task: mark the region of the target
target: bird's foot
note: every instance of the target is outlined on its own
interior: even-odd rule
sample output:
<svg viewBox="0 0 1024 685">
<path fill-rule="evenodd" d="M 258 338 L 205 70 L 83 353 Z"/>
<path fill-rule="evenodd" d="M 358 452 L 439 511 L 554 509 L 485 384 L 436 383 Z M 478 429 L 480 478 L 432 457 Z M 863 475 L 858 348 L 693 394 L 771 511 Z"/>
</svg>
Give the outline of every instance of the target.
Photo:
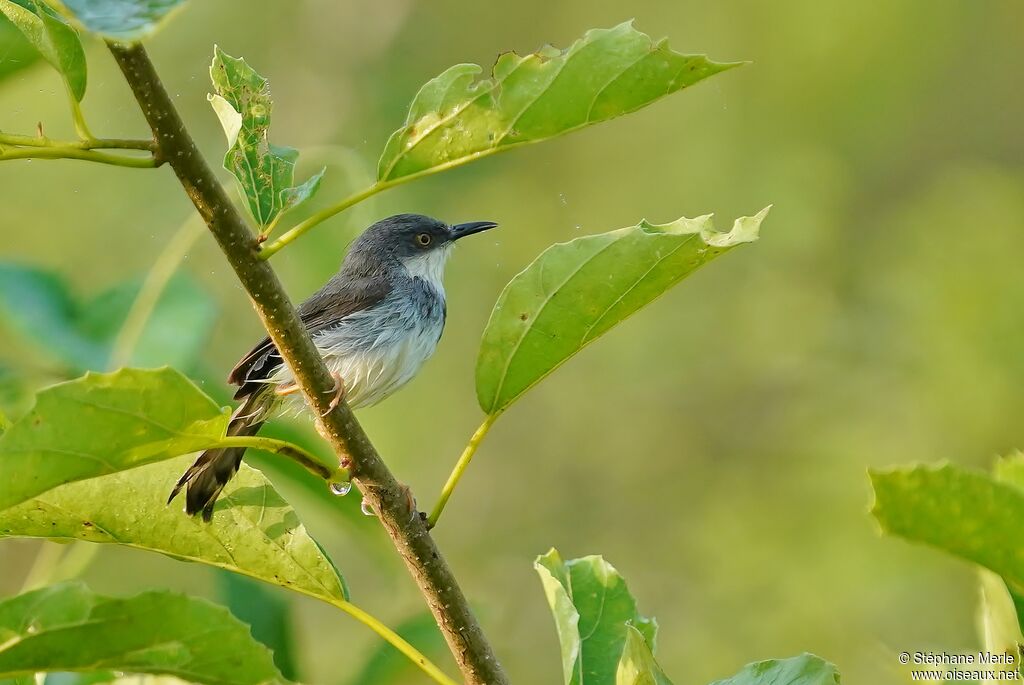
<svg viewBox="0 0 1024 685">
<path fill-rule="evenodd" d="M 299 386 L 294 382 L 289 383 L 279 384 L 274 389 L 274 394 L 282 397 L 294 394 L 300 390 Z"/>
<path fill-rule="evenodd" d="M 344 382 L 339 373 L 335 372 L 332 372 L 331 376 L 335 379 L 335 384 L 333 388 L 326 392 L 333 392 L 334 395 L 328 407 L 320 416 L 325 416 L 335 409 L 345 397 L 347 393 L 347 389 Z"/>
</svg>

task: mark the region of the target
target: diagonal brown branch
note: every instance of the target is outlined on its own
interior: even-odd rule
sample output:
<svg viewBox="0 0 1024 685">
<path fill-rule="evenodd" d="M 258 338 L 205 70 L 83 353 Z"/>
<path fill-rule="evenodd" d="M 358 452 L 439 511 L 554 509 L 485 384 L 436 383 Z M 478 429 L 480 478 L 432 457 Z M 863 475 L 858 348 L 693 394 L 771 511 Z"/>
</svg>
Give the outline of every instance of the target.
<svg viewBox="0 0 1024 685">
<path fill-rule="evenodd" d="M 455 578 L 430 535 L 426 521 L 414 509 L 409 491 L 395 479 L 344 402 L 330 410 L 334 381 L 305 330 L 271 265 L 259 257 L 256 239 L 199 152 L 141 45 L 107 44 L 131 88 L 154 134 L 161 158 L 166 159 L 227 258 L 250 297 L 269 334 L 292 371 L 314 414 L 325 414 L 318 419 L 319 427 L 379 518 L 425 598 L 468 685 L 506 685 L 508 681 Z"/>
</svg>

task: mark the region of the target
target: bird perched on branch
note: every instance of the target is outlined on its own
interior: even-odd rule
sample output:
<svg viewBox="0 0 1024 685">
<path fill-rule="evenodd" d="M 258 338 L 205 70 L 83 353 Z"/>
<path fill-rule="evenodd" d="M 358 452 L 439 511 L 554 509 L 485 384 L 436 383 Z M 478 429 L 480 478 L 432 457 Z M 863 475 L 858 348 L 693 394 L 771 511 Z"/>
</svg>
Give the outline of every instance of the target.
<svg viewBox="0 0 1024 685">
<path fill-rule="evenodd" d="M 367 407 L 384 399 L 411 380 L 435 350 L 445 324 L 446 305 L 442 274 L 455 241 L 497 226 L 494 222 L 484 221 L 450 225 L 423 215 L 401 214 L 381 220 L 368 228 L 352 245 L 338 273 L 299 307 L 297 312 L 337 383 L 332 409 L 343 397 L 352 408 Z M 227 381 L 238 386 L 234 399 L 244 401 L 232 415 L 227 431 L 227 436 L 254 436 L 265 421 L 290 403 L 299 410 L 303 405 L 292 374 L 269 337 L 258 343 L 232 370 Z M 168 503 L 186 486 L 186 512 L 210 521 L 217 497 L 238 469 L 246 448 L 234 447 L 205 450 L 173 487 Z"/>
</svg>

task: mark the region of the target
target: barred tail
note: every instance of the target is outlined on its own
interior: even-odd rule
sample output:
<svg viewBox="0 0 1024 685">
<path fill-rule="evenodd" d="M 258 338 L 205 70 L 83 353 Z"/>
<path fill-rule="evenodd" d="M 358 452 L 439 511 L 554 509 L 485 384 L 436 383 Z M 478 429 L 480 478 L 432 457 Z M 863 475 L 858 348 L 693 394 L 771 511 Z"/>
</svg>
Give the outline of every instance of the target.
<svg viewBox="0 0 1024 685">
<path fill-rule="evenodd" d="M 182 488 L 187 486 L 186 495 L 186 511 L 190 516 L 201 512 L 203 520 L 207 522 L 211 521 L 215 502 L 226 485 L 238 470 L 246 448 L 241 447 L 217 448 L 204 451 L 179 479 L 169 495 L 168 504 L 176 497 Z M 253 420 L 255 415 L 262 413 L 258 411 L 257 397 L 252 396 L 234 413 L 227 429 L 227 436 L 251 436 L 256 434 L 263 424 L 263 420 Z"/>
</svg>

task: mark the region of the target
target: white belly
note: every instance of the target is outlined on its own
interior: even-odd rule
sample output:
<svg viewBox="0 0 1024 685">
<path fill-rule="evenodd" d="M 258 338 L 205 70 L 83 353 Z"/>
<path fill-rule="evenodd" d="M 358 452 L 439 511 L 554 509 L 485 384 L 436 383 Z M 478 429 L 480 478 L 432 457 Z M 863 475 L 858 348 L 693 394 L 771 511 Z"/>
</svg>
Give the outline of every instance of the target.
<svg viewBox="0 0 1024 685">
<path fill-rule="evenodd" d="M 346 390 L 345 399 L 352 408 L 368 407 L 381 401 L 411 380 L 435 350 L 443 328 L 443 318 L 425 319 L 413 315 L 412 311 L 396 308 L 384 315 L 378 310 L 374 315 L 354 314 L 338 326 L 315 336 L 314 340 L 329 369 L 343 380 Z M 274 377 L 274 383 L 289 383 L 293 379 L 290 370 L 283 366 Z M 301 403 L 301 395 L 290 396 Z"/>
</svg>

